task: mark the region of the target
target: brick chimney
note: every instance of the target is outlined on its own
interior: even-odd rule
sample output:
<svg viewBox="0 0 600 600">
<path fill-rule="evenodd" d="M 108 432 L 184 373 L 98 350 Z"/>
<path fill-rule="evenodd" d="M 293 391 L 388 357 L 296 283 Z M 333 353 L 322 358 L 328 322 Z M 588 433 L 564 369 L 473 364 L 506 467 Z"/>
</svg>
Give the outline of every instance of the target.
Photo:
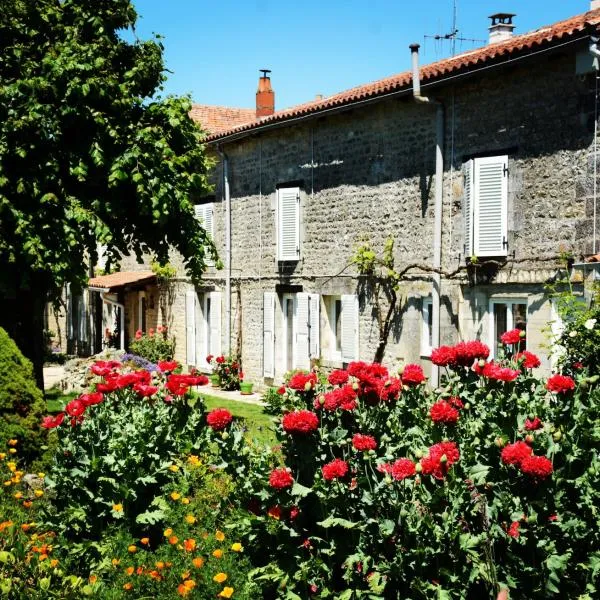
<svg viewBox="0 0 600 600">
<path fill-rule="evenodd" d="M 271 71 L 267 69 L 260 69 L 263 75 L 259 78 L 258 89 L 256 95 L 256 117 L 258 118 L 268 116 L 273 114 L 275 110 L 275 94 L 271 87 L 270 77 L 268 75 Z"/>
<path fill-rule="evenodd" d="M 501 42 L 511 38 L 513 34 L 513 30 L 515 27 L 512 22 L 513 17 L 517 15 L 514 14 L 506 13 L 499 13 L 488 16 L 491 20 L 491 24 L 489 28 L 489 43 L 491 44 Z"/>
</svg>

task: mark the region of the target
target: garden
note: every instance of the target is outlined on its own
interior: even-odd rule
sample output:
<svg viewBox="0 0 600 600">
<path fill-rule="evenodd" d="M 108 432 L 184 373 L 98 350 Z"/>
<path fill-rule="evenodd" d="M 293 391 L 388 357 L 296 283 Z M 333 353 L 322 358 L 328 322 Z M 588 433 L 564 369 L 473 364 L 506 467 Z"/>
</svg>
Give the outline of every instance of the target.
<svg viewBox="0 0 600 600">
<path fill-rule="evenodd" d="M 91 366 L 89 391 L 51 402 L 52 413 L 32 380 L 31 366 L 4 332 L 0 329 L 0 473 L 0 596 L 8 598 L 144 598 L 427 599 L 494 598 L 505 587 L 513 598 L 595 598 L 600 570 L 600 493 L 598 353 L 600 333 L 598 309 L 572 312 L 560 339 L 556 373 L 544 380 L 533 374 L 541 360 L 525 348 L 524 332 L 516 329 L 503 334 L 504 356 L 490 361 L 488 347 L 477 340 L 434 349 L 431 360 L 445 372 L 440 388 L 430 390 L 421 366 L 407 363 L 397 374 L 378 363 L 353 362 L 344 370 L 291 372 L 284 385 L 266 394 L 265 435 L 250 427 L 253 418 L 211 399 L 206 375 L 187 372 L 174 360 L 98 360 Z"/>
</svg>

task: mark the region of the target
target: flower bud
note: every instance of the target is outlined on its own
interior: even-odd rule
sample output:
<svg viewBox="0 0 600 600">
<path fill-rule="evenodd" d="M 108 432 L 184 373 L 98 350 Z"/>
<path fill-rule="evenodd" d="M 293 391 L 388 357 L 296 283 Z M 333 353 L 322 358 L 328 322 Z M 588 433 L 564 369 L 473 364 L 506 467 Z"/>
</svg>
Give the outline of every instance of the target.
<svg viewBox="0 0 600 600">
<path fill-rule="evenodd" d="M 415 466 L 415 472 L 417 473 L 421 473 L 423 469 L 421 463 L 417 463 Z"/>
<path fill-rule="evenodd" d="M 479 359 L 478 364 L 479 367 L 482 368 L 485 366 L 486 362 L 484 359 Z"/>
<path fill-rule="evenodd" d="M 466 402 L 464 405 L 464 409 L 469 410 L 471 408 L 471 404 L 470 402 Z"/>
<path fill-rule="evenodd" d="M 321 406 L 325 404 L 325 397 L 324 395 L 320 395 L 318 399 L 319 403 Z"/>
<path fill-rule="evenodd" d="M 533 444 L 534 440 L 534 439 L 533 435 L 529 434 L 525 436 L 525 440 L 527 444 Z"/>
<path fill-rule="evenodd" d="M 447 458 L 446 454 L 442 454 L 442 456 L 440 458 L 440 463 L 442 464 L 446 464 L 448 459 Z"/>
<path fill-rule="evenodd" d="M 304 390 L 307 392 L 311 390 L 312 388 L 312 383 L 309 381 L 308 381 L 305 383 Z"/>
<path fill-rule="evenodd" d="M 354 382 L 352 385 L 352 389 L 355 391 L 358 391 L 360 387 L 358 382 Z"/>
<path fill-rule="evenodd" d="M 562 434 L 560 430 L 557 430 L 553 435 L 553 440 L 556 442 L 560 441 L 562 437 Z"/>
<path fill-rule="evenodd" d="M 499 448 L 503 448 L 505 445 L 505 441 L 502 437 L 498 436 L 500 437 L 496 437 L 495 441 L 495 445 Z"/>
</svg>

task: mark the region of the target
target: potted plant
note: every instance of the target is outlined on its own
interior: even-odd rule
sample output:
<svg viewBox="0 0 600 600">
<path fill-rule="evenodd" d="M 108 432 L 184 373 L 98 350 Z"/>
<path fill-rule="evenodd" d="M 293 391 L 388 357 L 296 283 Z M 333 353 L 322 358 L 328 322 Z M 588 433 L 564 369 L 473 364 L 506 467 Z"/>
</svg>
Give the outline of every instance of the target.
<svg viewBox="0 0 600 600">
<path fill-rule="evenodd" d="M 242 395 L 251 395 L 253 392 L 253 384 L 252 382 L 244 381 L 240 381 L 240 391 Z"/>
<path fill-rule="evenodd" d="M 220 378 L 218 374 L 214 373 L 209 375 L 210 382 L 212 387 L 216 388 L 220 387 Z"/>
</svg>

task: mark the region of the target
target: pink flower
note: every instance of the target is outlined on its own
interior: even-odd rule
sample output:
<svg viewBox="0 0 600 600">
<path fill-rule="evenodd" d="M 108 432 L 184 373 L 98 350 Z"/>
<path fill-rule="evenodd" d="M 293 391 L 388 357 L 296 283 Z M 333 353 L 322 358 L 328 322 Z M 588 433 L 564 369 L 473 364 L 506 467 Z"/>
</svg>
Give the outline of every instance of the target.
<svg viewBox="0 0 600 600">
<path fill-rule="evenodd" d="M 155 331 L 154 328 L 150 328 L 148 332 L 148 334 L 150 337 L 154 336 Z"/>
<path fill-rule="evenodd" d="M 566 393 L 575 389 L 575 381 L 570 377 L 557 374 L 549 378 L 546 384 L 546 389 L 552 392 L 557 393 Z"/>
<path fill-rule="evenodd" d="M 324 479 L 328 481 L 344 477 L 348 472 L 348 466 L 347 462 L 341 459 L 337 458 L 332 461 L 322 466 L 322 471 Z"/>
<path fill-rule="evenodd" d="M 142 338 L 143 334 L 143 332 L 142 331 L 138 329 L 135 333 L 135 339 L 138 340 Z"/>
</svg>

